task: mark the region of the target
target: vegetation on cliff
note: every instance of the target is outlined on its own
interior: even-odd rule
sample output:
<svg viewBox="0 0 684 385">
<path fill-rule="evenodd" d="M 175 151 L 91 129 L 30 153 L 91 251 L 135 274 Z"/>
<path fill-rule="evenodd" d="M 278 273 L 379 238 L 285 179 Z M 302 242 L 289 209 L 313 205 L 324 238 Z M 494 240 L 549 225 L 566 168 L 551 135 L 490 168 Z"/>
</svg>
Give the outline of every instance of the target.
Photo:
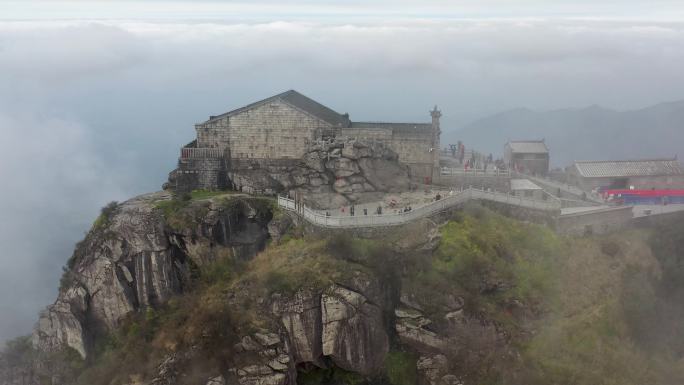
<svg viewBox="0 0 684 385">
<path fill-rule="evenodd" d="M 347 235 L 308 235 L 298 227 L 250 260 L 239 259 L 233 253 L 212 251 L 221 258 L 195 268 L 192 286 L 163 305 L 130 315 L 119 329 L 96 341 L 94 352 L 85 362 L 68 350 L 52 357 L 51 362 L 60 363 L 79 385 L 145 384 L 160 374 L 160 364 L 172 356 L 187 355 L 187 359 L 175 366 L 177 384 L 195 384 L 206 380 L 207 373 L 225 373 L 235 366 L 242 337 L 266 330 L 278 330 L 280 321 L 271 315 L 273 306 L 303 292 L 325 291 L 336 284 L 345 288 L 360 277 L 376 277 L 388 299 L 382 307 L 391 346 L 377 373 L 361 375 L 329 363 L 327 368 L 299 367 L 299 384 L 346 384 L 381 383 L 395 385 L 414 385 L 425 372 L 418 371 L 423 354 L 395 326 L 395 309 L 421 313 L 413 322 L 422 325 L 429 319 L 427 333 L 438 332 L 446 341 L 447 370 L 466 384 L 672 384 L 684 382 L 684 322 L 684 283 L 684 236 L 678 223 L 601 237 L 567 238 L 558 236 L 546 227 L 514 221 L 476 205 L 458 213 L 440 227 L 435 242 L 418 242 L 410 232 L 392 231 L 368 239 Z M 184 226 L 198 226 L 206 212 L 204 201 L 224 199 L 213 195 L 155 203 L 173 231 L 185 231 Z M 0 358 L 16 366 L 36 355 L 24 338 L 7 346 Z M 238 201 L 227 199 L 220 204 L 227 209 Z M 263 213 L 271 203 L 263 200 Z M 454 316 L 461 326 L 453 329 Z"/>
</svg>

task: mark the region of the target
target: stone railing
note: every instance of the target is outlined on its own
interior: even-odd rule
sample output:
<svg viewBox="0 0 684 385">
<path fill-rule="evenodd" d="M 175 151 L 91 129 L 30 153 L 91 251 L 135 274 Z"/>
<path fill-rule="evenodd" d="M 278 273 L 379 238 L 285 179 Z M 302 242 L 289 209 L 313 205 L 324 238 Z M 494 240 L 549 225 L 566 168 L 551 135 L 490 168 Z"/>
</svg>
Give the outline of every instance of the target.
<svg viewBox="0 0 684 385">
<path fill-rule="evenodd" d="M 278 206 L 286 210 L 295 212 L 310 223 L 318 226 L 332 228 L 378 227 L 400 225 L 422 218 L 428 217 L 460 205 L 470 200 L 486 200 L 534 210 L 550 211 L 555 214 L 560 212 L 560 202 L 556 200 L 547 201 L 514 196 L 504 193 L 469 188 L 455 193 L 455 194 L 425 205 L 417 207 L 407 212 L 382 214 L 346 216 L 329 216 L 324 213 L 309 208 L 303 205 L 298 205 L 294 200 L 283 197 L 278 197 Z"/>
<path fill-rule="evenodd" d="M 510 177 L 512 173 L 508 170 L 499 170 L 494 168 L 482 169 L 467 169 L 461 168 L 441 167 L 441 176 L 485 176 L 506 177 Z"/>
<path fill-rule="evenodd" d="M 220 148 L 200 148 L 182 147 L 181 150 L 181 159 L 191 159 L 214 158 L 222 158 L 225 154 L 225 150 Z"/>
</svg>

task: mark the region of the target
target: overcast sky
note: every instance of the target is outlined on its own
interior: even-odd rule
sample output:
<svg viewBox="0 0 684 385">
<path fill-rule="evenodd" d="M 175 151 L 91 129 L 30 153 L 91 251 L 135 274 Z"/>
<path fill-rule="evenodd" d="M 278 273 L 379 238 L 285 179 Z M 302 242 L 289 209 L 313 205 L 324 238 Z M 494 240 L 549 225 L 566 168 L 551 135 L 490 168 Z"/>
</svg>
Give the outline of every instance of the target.
<svg viewBox="0 0 684 385">
<path fill-rule="evenodd" d="M 272 1 L 186 3 L 182 2 L 0 2 L 0 292 L 0 340 L 29 331 L 39 310 L 54 299 L 61 268 L 103 204 L 159 188 L 175 164 L 179 147 L 193 138 L 193 124 L 236 107 L 293 88 L 357 120 L 429 121 L 428 110 L 437 103 L 443 111 L 444 130 L 452 130 L 481 116 L 516 107 L 549 109 L 597 104 L 618 109 L 641 107 L 665 101 L 684 99 L 684 6 L 675 1 L 511 1 L 318 1 Z"/>
</svg>

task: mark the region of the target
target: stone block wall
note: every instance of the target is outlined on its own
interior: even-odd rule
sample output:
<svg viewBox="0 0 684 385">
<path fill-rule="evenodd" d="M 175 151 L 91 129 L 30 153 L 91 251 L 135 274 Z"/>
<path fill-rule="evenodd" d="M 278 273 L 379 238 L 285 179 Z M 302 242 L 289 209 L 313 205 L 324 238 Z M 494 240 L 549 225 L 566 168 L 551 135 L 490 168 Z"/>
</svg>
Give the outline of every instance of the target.
<svg viewBox="0 0 684 385">
<path fill-rule="evenodd" d="M 433 175 L 432 171 L 433 167 L 433 155 L 430 151 L 432 144 L 432 133 L 430 128 L 419 126 L 414 129 L 408 129 L 404 127 L 391 127 L 392 123 L 388 123 L 386 127 L 351 127 L 341 129 L 339 133 L 343 136 L 365 140 L 375 140 L 380 142 L 387 146 L 397 153 L 399 161 L 409 166 L 413 180 L 423 181 L 426 176 L 429 177 Z"/>
<path fill-rule="evenodd" d="M 395 129 L 390 146 L 399 156 L 400 161 L 409 164 L 428 164 L 432 166 L 433 162 L 433 155 L 430 150 L 432 147 L 432 134 L 430 130 L 400 131 Z M 432 151 L 439 151 L 438 147 Z"/>
<path fill-rule="evenodd" d="M 366 128 L 350 127 L 346 127 L 339 130 L 339 135 L 344 137 L 379 141 L 386 145 L 390 145 L 392 140 L 392 128 Z"/>
<path fill-rule="evenodd" d="M 229 187 L 226 175 L 227 166 L 225 158 L 207 158 L 183 159 L 179 159 L 178 168 L 172 172 L 171 178 L 175 186 L 176 191 L 181 193 L 188 192 L 197 189 L 205 189 L 209 190 L 224 189 Z"/>
<path fill-rule="evenodd" d="M 633 214 L 631 206 L 622 206 L 618 207 L 613 207 L 586 213 L 567 214 L 563 215 L 558 218 L 556 227 L 558 232 L 562 234 L 580 236 L 590 234 L 604 234 L 625 228 L 632 224 Z"/>
<path fill-rule="evenodd" d="M 218 119 L 196 126 L 198 142 L 198 147 L 229 147 L 231 158 L 250 159 L 300 159 L 306 151 L 307 144 L 321 137 L 331 130 L 331 125 L 288 104 L 276 100 L 231 116 Z"/>
<path fill-rule="evenodd" d="M 684 219 L 684 211 L 677 211 L 675 212 L 667 213 L 655 215 L 644 216 L 633 219 L 633 224 L 637 227 L 647 228 L 656 226 L 661 225 L 673 225 L 677 223 L 681 223 Z"/>
</svg>

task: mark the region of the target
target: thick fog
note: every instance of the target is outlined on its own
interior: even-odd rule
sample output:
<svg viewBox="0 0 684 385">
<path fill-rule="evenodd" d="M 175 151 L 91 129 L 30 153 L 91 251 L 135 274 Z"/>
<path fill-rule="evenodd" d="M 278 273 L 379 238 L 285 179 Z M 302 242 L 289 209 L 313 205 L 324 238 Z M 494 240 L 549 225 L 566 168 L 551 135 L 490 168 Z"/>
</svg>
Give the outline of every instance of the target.
<svg viewBox="0 0 684 385">
<path fill-rule="evenodd" d="M 437 103 L 443 112 L 443 129 L 448 132 L 481 116 L 516 107 L 548 109 L 596 104 L 624 110 L 684 98 L 684 23 L 675 20 L 684 13 L 671 1 L 657 12 L 622 7 L 612 2 L 576 2 L 571 8 L 558 2 L 544 14 L 507 13 L 505 8 L 488 13 L 487 8 L 450 9 L 446 18 L 435 1 L 385 19 L 379 6 L 358 14 L 332 1 L 329 8 L 308 8 L 305 2 L 289 10 L 270 4 L 265 14 L 253 5 L 228 9 L 213 13 L 206 3 L 199 13 L 188 15 L 177 2 L 178 9 L 159 6 L 159 19 L 151 7 L 127 11 L 127 5 L 108 5 L 108 12 L 85 1 L 83 14 L 50 4 L 31 6 L 0 2 L 0 278 L 0 340 L 29 332 L 39 310 L 55 298 L 61 267 L 104 203 L 159 189 L 175 163 L 179 147 L 193 138 L 195 122 L 292 88 L 358 120 L 429 121 L 428 110 Z M 590 19 L 581 4 L 596 8 L 599 18 Z M 529 1 L 527 9 L 536 10 L 541 1 Z"/>
</svg>

